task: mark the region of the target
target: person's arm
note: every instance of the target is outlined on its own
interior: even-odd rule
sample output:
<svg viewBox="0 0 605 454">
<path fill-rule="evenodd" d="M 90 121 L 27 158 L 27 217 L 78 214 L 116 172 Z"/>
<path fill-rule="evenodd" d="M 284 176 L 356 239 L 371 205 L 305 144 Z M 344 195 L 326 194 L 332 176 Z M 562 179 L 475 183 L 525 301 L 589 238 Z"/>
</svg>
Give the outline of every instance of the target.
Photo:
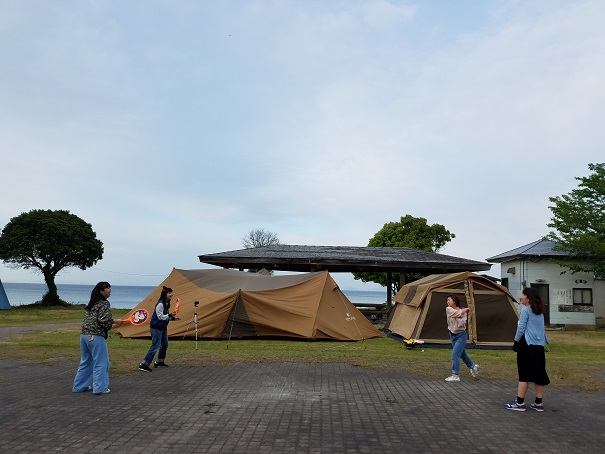
<svg viewBox="0 0 605 454">
<path fill-rule="evenodd" d="M 451 307 L 447 306 L 449 307 L 446 307 L 446 316 L 449 318 L 462 318 L 466 312 L 470 312 L 470 308 L 463 308 L 455 309 Z"/>
<path fill-rule="evenodd" d="M 174 318 L 171 313 L 167 314 L 163 314 L 163 304 L 159 301 L 155 309 L 156 314 L 159 320 L 173 320 Z"/>
<path fill-rule="evenodd" d="M 163 312 L 163 304 L 160 302 L 158 302 L 155 308 L 156 316 L 157 316 L 159 320 L 168 320 L 169 318 L 167 313 L 166 316 Z"/>
<path fill-rule="evenodd" d="M 520 316 L 516 333 L 514 339 L 515 342 L 519 342 L 524 334 L 526 329 L 529 315 L 528 311 L 524 308 L 521 312 Z"/>
<path fill-rule="evenodd" d="M 100 326 L 107 330 L 111 329 L 114 322 L 112 316 L 110 306 L 108 302 L 105 302 L 100 305 L 97 319 Z"/>
</svg>

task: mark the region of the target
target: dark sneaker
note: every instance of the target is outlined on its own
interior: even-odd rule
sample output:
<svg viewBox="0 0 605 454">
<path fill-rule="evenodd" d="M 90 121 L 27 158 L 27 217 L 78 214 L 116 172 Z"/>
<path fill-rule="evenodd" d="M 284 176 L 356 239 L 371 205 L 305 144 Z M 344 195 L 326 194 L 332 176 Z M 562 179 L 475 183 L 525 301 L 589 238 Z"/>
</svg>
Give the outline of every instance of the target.
<svg viewBox="0 0 605 454">
<path fill-rule="evenodd" d="M 544 406 L 545 405 L 541 404 L 532 403 L 531 405 L 530 403 L 530 408 L 536 411 L 540 412 L 544 412 Z"/>
<path fill-rule="evenodd" d="M 170 367 L 164 362 L 155 362 L 154 365 L 156 367 Z"/>
<path fill-rule="evenodd" d="M 526 407 L 525 403 L 521 404 L 519 404 L 516 400 L 506 405 L 505 404 L 505 408 L 509 410 L 526 412 Z"/>
<path fill-rule="evenodd" d="M 77 391 L 74 389 L 71 391 L 74 393 L 87 392 L 92 391 L 92 386 L 89 386 L 79 391 Z"/>
<path fill-rule="evenodd" d="M 143 363 L 142 362 L 139 366 L 139 370 L 147 372 L 151 372 L 152 370 L 149 366 Z"/>
</svg>

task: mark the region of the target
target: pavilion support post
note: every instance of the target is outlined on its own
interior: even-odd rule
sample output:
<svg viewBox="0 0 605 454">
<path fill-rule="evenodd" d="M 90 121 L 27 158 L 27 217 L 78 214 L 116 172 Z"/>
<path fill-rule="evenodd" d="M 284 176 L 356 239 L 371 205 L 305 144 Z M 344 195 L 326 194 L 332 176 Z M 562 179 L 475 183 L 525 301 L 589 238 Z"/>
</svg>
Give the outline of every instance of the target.
<svg viewBox="0 0 605 454">
<path fill-rule="evenodd" d="M 392 307 L 392 273 L 390 272 L 386 272 L 387 278 L 386 293 L 387 291 L 386 299 L 386 303 L 387 309 L 386 318 L 388 319 L 391 313 Z"/>
<path fill-rule="evenodd" d="M 406 283 L 405 270 L 401 270 L 399 276 L 399 289 L 401 289 Z"/>
<path fill-rule="evenodd" d="M 387 272 L 387 286 L 386 284 L 387 292 L 387 297 L 386 299 L 389 309 L 392 303 L 392 293 L 391 289 L 392 285 L 392 274 L 391 272 Z"/>
</svg>

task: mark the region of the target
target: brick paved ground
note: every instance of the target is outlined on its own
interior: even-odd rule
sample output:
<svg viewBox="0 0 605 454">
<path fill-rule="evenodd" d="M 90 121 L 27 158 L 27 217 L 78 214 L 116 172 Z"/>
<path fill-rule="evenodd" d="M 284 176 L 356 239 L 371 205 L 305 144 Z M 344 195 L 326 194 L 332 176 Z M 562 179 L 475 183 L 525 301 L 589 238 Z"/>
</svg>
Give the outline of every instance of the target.
<svg viewBox="0 0 605 454">
<path fill-rule="evenodd" d="M 605 393 L 547 388 L 546 412 L 513 412 L 503 409 L 503 404 L 514 398 L 517 383 L 465 378 L 461 383 L 449 383 L 394 371 L 376 371 L 340 364 L 235 364 L 207 367 L 173 367 L 146 373 L 137 371 L 110 380 L 111 394 L 97 396 L 89 393 L 72 394 L 71 387 L 77 364 L 38 365 L 20 361 L 0 359 L 0 452 L 21 453 L 56 452 L 81 453 L 111 452 L 126 453 L 368 453 L 517 453 L 521 452 L 554 453 L 605 452 Z"/>
</svg>

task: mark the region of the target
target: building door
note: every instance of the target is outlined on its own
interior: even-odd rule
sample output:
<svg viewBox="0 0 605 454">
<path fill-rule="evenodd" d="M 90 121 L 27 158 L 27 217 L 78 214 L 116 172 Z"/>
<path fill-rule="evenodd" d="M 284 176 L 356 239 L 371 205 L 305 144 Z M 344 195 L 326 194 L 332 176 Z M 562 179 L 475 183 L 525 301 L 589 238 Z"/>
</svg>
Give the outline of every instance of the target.
<svg viewBox="0 0 605 454">
<path fill-rule="evenodd" d="M 549 295 L 549 284 L 537 284 L 531 283 L 531 287 L 537 290 L 542 300 L 544 307 L 544 317 L 545 325 L 550 325 L 550 318 Z"/>
</svg>

